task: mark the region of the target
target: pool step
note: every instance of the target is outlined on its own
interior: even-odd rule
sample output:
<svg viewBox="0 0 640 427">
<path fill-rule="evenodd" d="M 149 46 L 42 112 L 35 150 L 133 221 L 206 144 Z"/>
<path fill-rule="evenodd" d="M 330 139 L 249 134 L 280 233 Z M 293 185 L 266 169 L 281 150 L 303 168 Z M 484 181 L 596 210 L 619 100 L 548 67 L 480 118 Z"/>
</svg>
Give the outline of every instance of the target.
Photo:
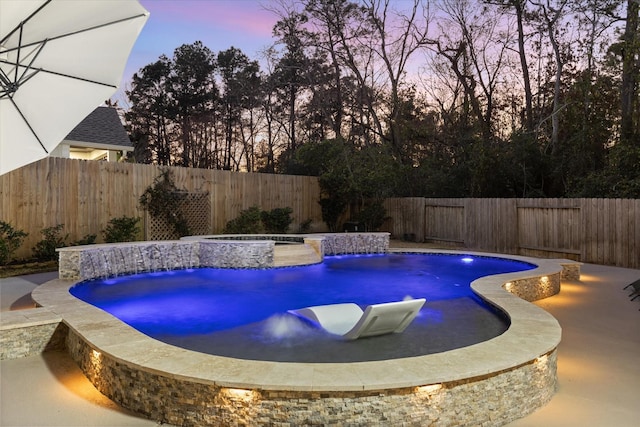
<svg viewBox="0 0 640 427">
<path fill-rule="evenodd" d="M 278 267 L 314 264 L 322 262 L 322 260 L 318 253 L 310 246 L 306 244 L 290 244 L 288 245 L 276 245 L 274 248 L 274 266 Z"/>
</svg>

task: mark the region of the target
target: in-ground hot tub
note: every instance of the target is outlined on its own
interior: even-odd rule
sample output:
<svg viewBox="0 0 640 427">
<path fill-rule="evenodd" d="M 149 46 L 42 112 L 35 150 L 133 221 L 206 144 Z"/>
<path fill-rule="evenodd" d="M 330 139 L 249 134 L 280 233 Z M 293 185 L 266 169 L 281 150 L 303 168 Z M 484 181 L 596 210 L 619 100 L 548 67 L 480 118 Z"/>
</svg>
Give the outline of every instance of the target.
<svg viewBox="0 0 640 427">
<path fill-rule="evenodd" d="M 539 267 L 529 271 L 479 278 L 471 286 L 482 298 L 509 316 L 510 326 L 504 333 L 483 343 L 429 355 L 386 360 L 345 363 L 303 363 L 249 360 L 205 354 L 172 346 L 150 338 L 103 311 L 72 297 L 67 291 L 77 280 L 52 281 L 35 291 L 34 296 L 38 303 L 58 313 L 69 327 L 67 346 L 71 355 L 99 390 L 120 404 L 153 419 L 178 425 L 261 424 L 290 423 L 294 425 L 339 423 L 360 425 L 406 423 L 413 425 L 452 425 L 503 424 L 527 414 L 546 403 L 553 395 L 556 385 L 556 348 L 560 340 L 560 328 L 555 319 L 539 308 L 512 294 L 517 293 L 527 298 L 558 292 L 562 267 L 552 261 L 507 257 L 534 263 Z M 140 253 L 150 251 L 171 256 L 171 247 L 199 242 L 146 242 L 135 245 L 149 246 Z M 80 265 L 87 256 L 70 249 L 66 255 Z M 198 256 L 184 258 L 185 248 L 180 247 L 182 259 L 199 262 L 204 259 Z M 112 250 L 113 246 L 97 246 L 87 250 Z M 191 248 L 194 256 L 199 250 Z"/>
</svg>

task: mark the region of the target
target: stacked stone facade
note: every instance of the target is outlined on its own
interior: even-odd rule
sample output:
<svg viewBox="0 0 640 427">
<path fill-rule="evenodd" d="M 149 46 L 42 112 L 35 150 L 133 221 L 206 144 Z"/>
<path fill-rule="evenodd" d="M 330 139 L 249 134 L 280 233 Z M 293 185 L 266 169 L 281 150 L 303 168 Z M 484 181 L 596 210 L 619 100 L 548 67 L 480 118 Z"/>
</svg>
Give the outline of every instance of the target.
<svg viewBox="0 0 640 427">
<path fill-rule="evenodd" d="M 480 377 L 425 386 L 366 391 L 322 392 L 251 390 L 239 390 L 226 388 L 193 379 L 179 378 L 148 371 L 113 359 L 92 348 L 79 336 L 70 332 L 67 341 L 69 352 L 92 383 L 103 393 L 124 407 L 158 421 L 179 426 L 257 425 L 266 426 L 342 425 L 363 426 L 375 425 L 432 426 L 499 426 L 527 415 L 548 402 L 554 394 L 557 386 L 557 359 L 555 350 L 524 365 Z"/>
</svg>

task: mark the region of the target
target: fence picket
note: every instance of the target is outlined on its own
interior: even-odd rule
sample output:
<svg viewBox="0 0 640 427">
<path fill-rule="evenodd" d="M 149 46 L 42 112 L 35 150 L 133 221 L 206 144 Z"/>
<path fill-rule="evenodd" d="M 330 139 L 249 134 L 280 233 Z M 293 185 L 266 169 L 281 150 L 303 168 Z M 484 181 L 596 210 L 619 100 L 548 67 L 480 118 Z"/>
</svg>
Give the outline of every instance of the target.
<svg viewBox="0 0 640 427">
<path fill-rule="evenodd" d="M 102 241 L 102 232 L 110 219 L 124 215 L 145 218 L 144 212 L 139 205 L 139 198 L 161 172 L 161 168 L 151 165 L 86 161 L 50 157 L 0 176 L 0 220 L 11 223 L 14 228 L 30 233 L 16 254 L 17 258 L 31 256 L 31 249 L 41 238 L 40 229 L 64 223 L 64 232 L 69 234 L 67 242 L 79 240 L 88 234 L 97 234 L 98 241 Z M 311 219 L 315 230 L 324 232 L 319 203 L 319 186 L 317 178 L 313 177 L 243 173 L 215 170 L 172 168 L 176 186 L 192 193 L 208 193 L 210 208 L 207 220 L 210 234 L 221 232 L 226 222 L 236 217 L 242 209 L 256 205 L 264 209 L 272 209 L 278 207 L 291 207 L 293 220 L 292 230 L 297 230 L 301 222 Z"/>
<path fill-rule="evenodd" d="M 396 238 L 407 238 L 420 242 L 429 241 L 453 247 L 537 256 L 573 258 L 585 262 L 640 268 L 640 199 L 477 199 L 423 198 L 388 198 L 384 203 L 389 219 L 384 227 Z M 54 158 L 47 158 L 0 176 L 0 220 L 11 223 L 15 228 L 27 231 L 29 235 L 16 255 L 28 256 L 32 247 L 42 238 L 41 229 L 63 223 L 70 242 L 89 234 L 96 234 L 101 242 L 101 232 L 111 218 L 124 215 L 144 217 L 138 199 L 160 173 L 161 168 L 150 165 L 123 164 Z M 210 233 L 217 233 L 242 210 L 255 205 L 265 209 L 288 207 L 293 209 L 292 231 L 296 231 L 302 222 L 312 219 L 312 231 L 326 231 L 318 203 L 320 192 L 317 177 L 238 173 L 218 170 L 171 168 L 178 187 L 192 193 L 208 193 L 210 207 L 208 219 Z"/>
<path fill-rule="evenodd" d="M 395 198 L 386 200 L 387 213 L 393 220 L 389 230 L 396 239 L 414 233 L 417 241 L 425 241 L 471 249 L 555 258 L 569 258 L 587 262 L 621 266 L 631 268 L 640 268 L 640 199 L 443 199 Z M 424 206 L 424 219 L 413 208 L 421 199 Z"/>
</svg>

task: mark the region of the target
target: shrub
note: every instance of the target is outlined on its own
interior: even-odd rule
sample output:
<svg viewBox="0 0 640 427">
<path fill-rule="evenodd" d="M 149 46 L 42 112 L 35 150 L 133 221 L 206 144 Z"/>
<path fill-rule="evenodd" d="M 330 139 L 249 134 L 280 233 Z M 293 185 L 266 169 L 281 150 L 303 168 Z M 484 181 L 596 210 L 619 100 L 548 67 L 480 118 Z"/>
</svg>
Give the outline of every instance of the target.
<svg viewBox="0 0 640 427">
<path fill-rule="evenodd" d="M 262 210 L 258 207 L 254 206 L 240 212 L 239 216 L 227 223 L 222 233 L 229 234 L 258 234 L 264 231 L 262 220 Z"/>
<path fill-rule="evenodd" d="M 57 258 L 56 249 L 62 247 L 67 246 L 65 242 L 68 236 L 68 234 L 63 237 L 61 236 L 61 232 L 64 226 L 63 224 L 58 224 L 58 225 L 46 228 L 40 231 L 43 236 L 43 239 L 37 243 L 33 248 L 34 257 L 39 260 L 43 261 L 54 260 Z"/>
<path fill-rule="evenodd" d="M 310 218 L 300 223 L 298 231 L 300 233 L 307 233 L 311 230 L 311 226 L 313 221 Z"/>
<path fill-rule="evenodd" d="M 96 242 L 97 236 L 96 234 L 90 234 L 86 235 L 82 238 L 72 243 L 72 246 L 89 245 L 93 244 Z"/>
<path fill-rule="evenodd" d="M 381 202 L 375 202 L 363 208 L 357 216 L 358 221 L 364 225 L 365 231 L 375 231 L 379 229 L 383 224 L 385 220 L 386 215 L 386 211 L 384 207 Z"/>
<path fill-rule="evenodd" d="M 139 201 L 142 207 L 146 210 L 155 218 L 163 218 L 169 225 L 173 227 L 173 231 L 180 236 L 185 236 L 190 234 L 190 230 L 181 208 L 183 202 L 187 195 L 186 191 L 179 190 L 175 185 L 171 171 L 167 169 L 163 171 L 145 191 L 141 196 Z"/>
<path fill-rule="evenodd" d="M 102 231 L 105 242 L 110 243 L 135 241 L 140 231 L 138 224 L 141 218 L 137 217 L 133 217 L 121 216 L 123 217 L 113 218 L 108 222 L 106 229 Z"/>
<path fill-rule="evenodd" d="M 334 232 L 338 231 L 338 222 L 340 217 L 346 209 L 348 204 L 344 199 L 340 198 L 321 198 L 319 202 L 321 206 L 322 218 L 329 228 L 330 232 Z"/>
<path fill-rule="evenodd" d="M 290 215 L 293 211 L 290 207 L 284 208 L 276 208 L 268 212 L 264 210 L 261 214 L 262 222 L 266 233 L 275 234 L 282 234 L 286 233 L 289 226 L 293 221 Z"/>
<path fill-rule="evenodd" d="M 0 220 L 0 265 L 5 265 L 10 261 L 15 251 L 22 243 L 24 239 L 28 234 L 22 230 L 15 230 L 10 224 Z"/>
<path fill-rule="evenodd" d="M 277 234 L 282 234 L 286 233 L 289 226 L 293 221 L 290 215 L 293 211 L 291 208 L 276 208 L 270 211 L 262 211 L 259 207 L 255 206 L 240 212 L 239 216 L 227 223 L 222 233 L 231 234 L 258 234 L 262 233 Z"/>
</svg>

